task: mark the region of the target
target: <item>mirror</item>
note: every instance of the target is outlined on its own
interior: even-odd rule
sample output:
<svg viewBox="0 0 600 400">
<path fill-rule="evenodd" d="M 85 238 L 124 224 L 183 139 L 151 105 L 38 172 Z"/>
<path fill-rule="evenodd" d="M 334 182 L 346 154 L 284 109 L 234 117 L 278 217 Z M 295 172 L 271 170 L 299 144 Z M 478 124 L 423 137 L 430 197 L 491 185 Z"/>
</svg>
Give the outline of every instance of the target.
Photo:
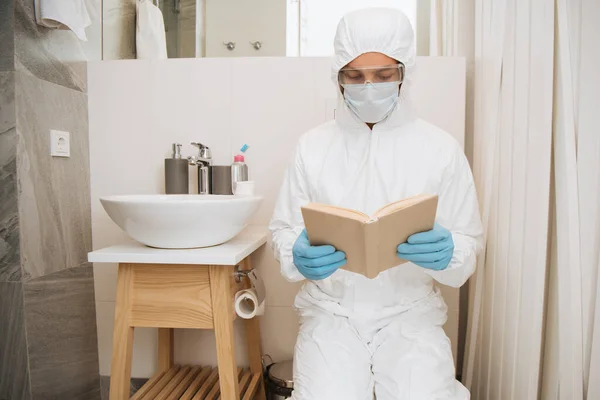
<svg viewBox="0 0 600 400">
<path fill-rule="evenodd" d="M 303 56 L 313 57 L 333 55 L 333 39 L 338 22 L 345 13 L 360 8 L 377 6 L 399 8 L 407 15 L 415 28 L 417 23 L 417 7 L 423 7 L 418 0 L 152 0 L 161 10 L 164 18 L 168 58 L 216 57 Z M 111 41 L 116 42 L 119 35 L 118 45 L 122 47 L 124 42 L 131 43 L 131 34 L 135 32 L 135 27 L 125 26 L 125 24 L 135 23 L 135 9 L 123 12 L 123 8 L 134 6 L 136 1 L 104 0 L 104 25 L 105 56 L 110 54 Z M 114 15 L 122 16 L 125 14 L 132 16 L 126 20 L 121 18 L 119 24 L 115 24 Z M 116 58 L 108 56 L 104 59 Z"/>
</svg>

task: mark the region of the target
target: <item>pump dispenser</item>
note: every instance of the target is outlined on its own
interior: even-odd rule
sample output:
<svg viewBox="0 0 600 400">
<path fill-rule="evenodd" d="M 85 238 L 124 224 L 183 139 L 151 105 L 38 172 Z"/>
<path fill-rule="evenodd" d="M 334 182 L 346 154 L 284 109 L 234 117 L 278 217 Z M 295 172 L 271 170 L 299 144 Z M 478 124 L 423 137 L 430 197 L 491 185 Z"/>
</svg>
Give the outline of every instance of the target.
<svg viewBox="0 0 600 400">
<path fill-rule="evenodd" d="M 189 183 L 188 179 L 189 173 L 189 164 L 187 159 L 182 159 L 181 152 L 181 144 L 177 143 L 172 144 L 172 157 L 165 159 L 165 194 L 189 194 Z"/>
</svg>

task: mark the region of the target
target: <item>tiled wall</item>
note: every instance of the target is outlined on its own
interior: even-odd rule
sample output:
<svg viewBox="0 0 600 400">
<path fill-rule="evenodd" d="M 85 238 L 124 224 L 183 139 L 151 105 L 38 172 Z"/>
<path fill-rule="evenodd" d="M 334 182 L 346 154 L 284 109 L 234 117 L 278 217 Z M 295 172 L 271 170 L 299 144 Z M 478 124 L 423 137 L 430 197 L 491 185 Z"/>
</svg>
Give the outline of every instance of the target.
<svg viewBox="0 0 600 400">
<path fill-rule="evenodd" d="M 102 196 L 116 194 L 163 193 L 163 159 L 169 155 L 171 142 L 184 143 L 184 155 L 192 155 L 191 141 L 200 141 L 211 147 L 216 164 L 228 164 L 239 147 L 247 142 L 251 147 L 247 155 L 251 178 L 257 182 L 257 191 L 266 198 L 254 220 L 256 224 L 266 225 L 270 217 L 285 168 L 298 137 L 307 130 L 332 118 L 335 101 L 335 89 L 330 80 L 329 60 L 308 58 L 239 58 L 235 59 L 186 59 L 159 61 L 114 61 L 89 64 L 90 157 L 93 245 L 95 249 L 119 243 L 126 236 L 107 216 L 98 200 Z M 420 74 L 416 77 L 414 97 L 422 117 L 444 128 L 462 141 L 464 133 L 465 66 L 462 59 L 419 59 Z M 266 314 L 261 319 L 264 350 L 278 360 L 291 358 L 298 326 L 296 314 L 291 305 L 301 284 L 290 284 L 283 279 L 269 248 L 263 248 L 257 255 L 255 262 L 266 282 L 268 296 Z M 101 375 L 109 375 L 115 302 L 116 265 L 97 263 L 94 267 L 100 366 Z M 176 362 L 215 364 L 214 334 L 206 331 L 176 330 Z M 148 377 L 154 372 L 156 360 L 156 330 L 136 329 L 134 345 L 133 377 Z M 456 349 L 458 315 L 458 291 L 445 289 L 445 296 L 450 308 L 447 330 Z M 237 336 L 239 363 L 245 363 L 243 339 Z"/>
<path fill-rule="evenodd" d="M 86 260 L 86 254 L 91 247 L 86 60 L 99 60 L 101 56 L 100 0 L 85 0 L 94 24 L 87 30 L 89 42 L 81 42 L 69 31 L 48 30 L 37 25 L 34 19 L 33 0 L 9 0 L 0 2 L 0 327 L 0 398 L 13 400 L 28 399 L 99 399 L 99 388 L 94 299 L 93 270 Z M 49 129 L 68 130 L 71 134 L 71 159 L 51 159 L 49 149 Z"/>
</svg>

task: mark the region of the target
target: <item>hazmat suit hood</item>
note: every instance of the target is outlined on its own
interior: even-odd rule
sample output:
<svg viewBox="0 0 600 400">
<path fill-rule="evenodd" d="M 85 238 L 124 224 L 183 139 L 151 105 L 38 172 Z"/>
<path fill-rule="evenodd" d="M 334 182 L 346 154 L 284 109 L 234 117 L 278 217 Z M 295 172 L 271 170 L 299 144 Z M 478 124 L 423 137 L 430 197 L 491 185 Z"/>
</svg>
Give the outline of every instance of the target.
<svg viewBox="0 0 600 400">
<path fill-rule="evenodd" d="M 335 55 L 332 68 L 332 77 L 335 83 L 338 84 L 338 74 L 341 68 L 362 54 L 370 52 L 378 52 L 403 63 L 405 67 L 405 80 L 410 78 L 415 65 L 416 53 L 414 32 L 410 22 L 406 15 L 399 10 L 388 8 L 369 8 L 351 12 L 345 15 L 339 23 L 334 41 L 334 51 Z"/>
<path fill-rule="evenodd" d="M 411 80 L 415 70 L 416 52 L 414 31 L 408 17 L 399 10 L 391 8 L 368 8 L 347 13 L 341 20 L 338 26 L 334 41 L 334 57 L 332 65 L 332 80 L 339 89 L 338 73 L 341 69 L 360 55 L 371 52 L 381 53 L 404 64 L 405 70 L 404 80 L 401 86 L 400 97 L 396 109 L 389 118 L 392 124 L 396 125 L 411 118 L 413 114 L 408 95 Z M 341 121 L 345 126 L 351 121 L 362 124 L 345 105 L 340 91 L 341 108 L 344 112 L 341 116 Z"/>
</svg>

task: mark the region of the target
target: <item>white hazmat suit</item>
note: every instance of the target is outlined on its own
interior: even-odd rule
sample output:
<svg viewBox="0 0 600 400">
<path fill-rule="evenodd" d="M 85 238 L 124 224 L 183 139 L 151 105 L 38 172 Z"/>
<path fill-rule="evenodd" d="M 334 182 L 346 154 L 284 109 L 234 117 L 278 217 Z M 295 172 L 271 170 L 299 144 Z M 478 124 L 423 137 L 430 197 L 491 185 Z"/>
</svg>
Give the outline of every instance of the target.
<svg viewBox="0 0 600 400">
<path fill-rule="evenodd" d="M 294 400 L 373 400 L 397 400 L 469 399 L 469 393 L 456 379 L 449 340 L 442 329 L 448 309 L 433 281 L 456 287 L 462 286 L 474 271 L 477 253 L 481 247 L 482 231 L 475 189 L 469 165 L 459 145 L 448 133 L 414 116 L 407 97 L 415 64 L 414 34 L 409 21 L 401 12 L 390 9 L 368 9 L 347 14 L 341 21 L 336 34 L 333 76 L 336 82 L 339 70 L 362 53 L 378 52 L 404 63 L 406 74 L 397 105 L 388 118 L 370 128 L 350 111 L 341 95 L 336 120 L 317 127 L 302 136 L 284 180 L 271 224 L 275 254 L 281 265 L 281 273 L 290 282 L 304 279 L 293 262 L 292 247 L 304 228 L 300 207 L 310 202 L 324 203 L 357 210 L 370 214 L 388 203 L 423 193 L 439 195 L 436 222 L 450 230 L 455 248 L 450 264 L 445 270 L 432 271 L 408 262 L 388 270 L 373 279 L 341 269 L 325 280 L 306 282 L 296 297 L 295 306 L 300 312 L 301 325 L 294 356 Z"/>
</svg>

